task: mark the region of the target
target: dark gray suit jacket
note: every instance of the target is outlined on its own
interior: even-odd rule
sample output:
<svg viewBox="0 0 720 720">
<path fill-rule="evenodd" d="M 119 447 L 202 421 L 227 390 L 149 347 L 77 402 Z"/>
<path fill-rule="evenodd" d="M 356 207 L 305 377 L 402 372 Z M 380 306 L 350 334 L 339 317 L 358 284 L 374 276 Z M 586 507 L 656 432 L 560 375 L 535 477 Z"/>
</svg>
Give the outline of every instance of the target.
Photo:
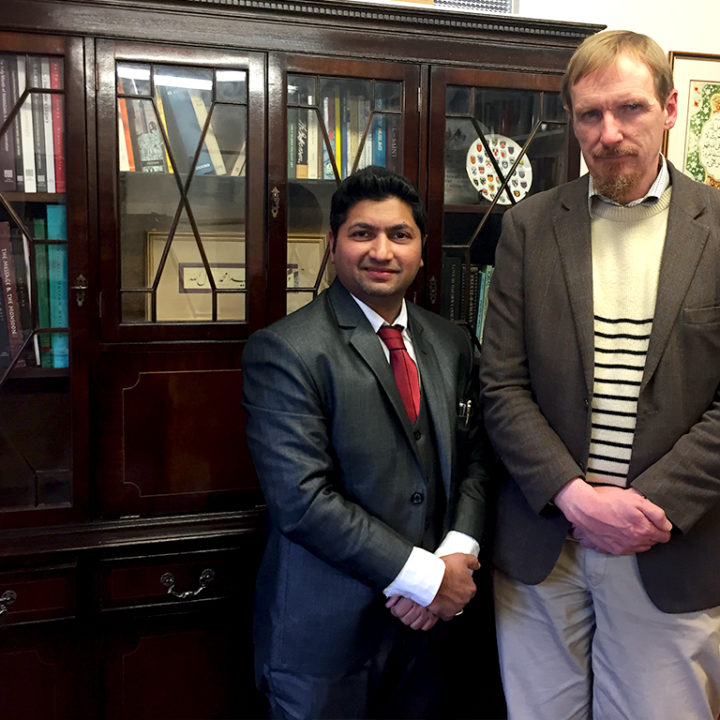
<svg viewBox="0 0 720 720">
<path fill-rule="evenodd" d="M 529 584 L 541 582 L 553 568 L 569 526 L 559 511 L 548 511 L 548 502 L 570 479 L 584 474 L 589 446 L 594 358 L 590 222 L 587 198 L 588 181 L 586 177 L 529 198 L 505 214 L 490 295 L 480 368 L 487 430 L 508 471 L 500 491 L 494 556 L 496 565 L 513 577 Z M 652 332 L 638 404 L 636 433 L 629 471 L 631 485 L 663 509 L 675 527 L 670 542 L 636 556 L 644 585 L 652 601 L 664 612 L 690 611 L 720 604 L 720 302 L 720 191 L 694 182 L 671 167 L 672 195 Z"/>
<path fill-rule="evenodd" d="M 248 412 L 247 438 L 267 504 L 270 524 L 268 543 L 257 581 L 255 623 L 256 667 L 324 675 L 340 675 L 361 666 L 377 646 L 379 633 L 389 617 L 381 592 L 401 570 L 414 545 L 420 545 L 424 533 L 426 487 L 412 430 L 379 340 L 357 304 L 337 280 L 309 305 L 251 336 L 243 354 L 244 405 Z M 463 430 L 458 420 L 458 404 L 472 393 L 472 348 L 466 331 L 408 302 L 409 327 L 417 357 L 423 393 L 433 424 L 442 478 L 448 500 L 444 526 L 480 538 L 483 531 L 486 474 L 480 462 L 466 456 L 466 441 L 473 440 L 476 423 Z"/>
</svg>

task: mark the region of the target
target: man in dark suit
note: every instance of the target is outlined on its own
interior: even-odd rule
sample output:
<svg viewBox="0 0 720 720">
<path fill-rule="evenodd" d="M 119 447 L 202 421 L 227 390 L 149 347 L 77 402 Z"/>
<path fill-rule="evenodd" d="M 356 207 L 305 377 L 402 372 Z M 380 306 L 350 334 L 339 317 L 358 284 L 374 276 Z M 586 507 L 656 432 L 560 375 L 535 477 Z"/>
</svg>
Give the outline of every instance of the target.
<svg viewBox="0 0 720 720">
<path fill-rule="evenodd" d="M 440 686 L 443 659 L 433 654 L 436 619 L 451 620 L 476 592 L 472 577 L 483 529 L 486 478 L 473 403 L 473 351 L 465 330 L 403 299 L 421 265 L 427 217 L 417 193 L 407 179 L 373 166 L 344 179 L 332 198 L 329 243 L 337 278 L 329 289 L 307 306 L 251 336 L 243 355 L 244 404 L 248 412 L 247 438 L 269 511 L 269 539 L 257 580 L 255 622 L 257 683 L 269 698 L 273 718 L 428 717 L 434 689 Z M 391 325 L 398 330 L 392 351 L 381 338 Z M 399 352 L 404 378 L 396 380 L 392 352 Z"/>
<path fill-rule="evenodd" d="M 660 153 L 663 135 L 677 120 L 677 96 L 666 55 L 649 37 L 614 30 L 589 37 L 574 54 L 563 79 L 563 96 L 590 175 L 529 198 L 504 215 L 484 334 L 481 376 L 486 428 L 507 471 L 500 491 L 494 551 L 496 618 L 503 679 L 510 716 L 521 720 L 717 718 L 720 708 L 720 280 L 720 192 L 681 175 Z"/>
</svg>

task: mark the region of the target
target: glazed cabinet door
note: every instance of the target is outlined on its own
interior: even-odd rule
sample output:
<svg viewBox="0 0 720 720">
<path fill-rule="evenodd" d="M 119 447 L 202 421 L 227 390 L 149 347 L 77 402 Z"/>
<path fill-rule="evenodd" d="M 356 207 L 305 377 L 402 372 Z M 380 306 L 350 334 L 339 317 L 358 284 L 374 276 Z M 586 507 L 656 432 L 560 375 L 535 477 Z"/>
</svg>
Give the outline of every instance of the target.
<svg viewBox="0 0 720 720">
<path fill-rule="evenodd" d="M 270 320 L 303 306 L 330 284 L 333 278 L 327 243 L 331 197 L 339 182 L 355 170 L 371 165 L 386 167 L 405 175 L 415 183 L 418 179 L 419 139 L 419 93 L 420 67 L 412 64 L 319 58 L 279 55 L 269 55 L 269 162 L 268 181 L 269 203 L 269 284 Z"/>
<path fill-rule="evenodd" d="M 263 326 L 266 305 L 264 204 L 265 134 L 265 67 L 263 55 L 105 41 L 97 44 L 99 200 L 101 300 L 101 348 L 97 362 L 98 503 L 103 517 L 231 510 L 252 505 L 259 495 L 243 436 L 240 364 L 241 345 L 253 328 Z"/>
<path fill-rule="evenodd" d="M 429 212 L 431 235 L 443 239 L 431 248 L 433 272 L 429 273 L 429 306 L 450 319 L 468 325 L 480 343 L 484 318 L 484 304 L 490 279 L 504 212 L 527 196 L 559 184 L 577 175 L 579 156 L 559 94 L 560 76 L 445 68 L 435 67 L 431 74 L 431 107 L 429 141 Z"/>
<path fill-rule="evenodd" d="M 87 375 L 88 281 L 83 47 L 79 39 L 0 32 L 0 274 L 2 289 L 0 300 L 0 502 L 4 526 L 31 525 L 70 519 L 82 513 L 87 502 L 87 443 L 84 438 L 88 420 Z"/>
</svg>

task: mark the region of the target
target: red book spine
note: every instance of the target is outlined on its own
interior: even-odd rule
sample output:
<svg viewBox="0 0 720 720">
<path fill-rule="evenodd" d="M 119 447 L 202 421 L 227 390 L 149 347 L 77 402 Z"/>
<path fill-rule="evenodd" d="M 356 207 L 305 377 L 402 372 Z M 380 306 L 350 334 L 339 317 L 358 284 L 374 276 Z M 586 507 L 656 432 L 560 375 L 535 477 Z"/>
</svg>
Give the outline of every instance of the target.
<svg viewBox="0 0 720 720">
<path fill-rule="evenodd" d="M 52 94 L 51 101 L 53 128 L 53 144 L 56 193 L 66 193 L 65 153 L 64 142 L 64 127 L 63 96 L 58 94 Z M 50 89 L 62 90 L 62 73 L 61 62 L 59 58 L 51 57 L 49 61 L 50 71 Z"/>
</svg>

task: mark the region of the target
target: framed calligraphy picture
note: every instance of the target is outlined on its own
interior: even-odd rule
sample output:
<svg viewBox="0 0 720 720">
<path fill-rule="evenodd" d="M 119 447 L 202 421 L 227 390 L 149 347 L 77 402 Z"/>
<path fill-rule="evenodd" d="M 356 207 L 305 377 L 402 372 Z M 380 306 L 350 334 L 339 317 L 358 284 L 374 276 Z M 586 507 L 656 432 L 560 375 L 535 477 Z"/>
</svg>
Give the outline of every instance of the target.
<svg viewBox="0 0 720 720">
<path fill-rule="evenodd" d="M 699 182 L 720 188 L 720 55 L 701 54 L 673 51 L 668 54 L 674 73 L 675 86 L 678 90 L 678 117 L 675 126 L 665 135 L 665 155 L 678 169 Z"/>
<path fill-rule="evenodd" d="M 154 322 L 213 322 L 213 295 L 216 296 L 216 321 L 245 321 L 246 312 L 245 241 L 244 235 L 236 233 L 213 233 L 201 235 L 201 246 L 191 232 L 176 232 L 170 241 L 166 233 L 153 231 L 148 233 L 147 244 L 148 255 L 147 272 L 147 284 L 149 289 L 147 305 L 147 320 Z"/>
</svg>

